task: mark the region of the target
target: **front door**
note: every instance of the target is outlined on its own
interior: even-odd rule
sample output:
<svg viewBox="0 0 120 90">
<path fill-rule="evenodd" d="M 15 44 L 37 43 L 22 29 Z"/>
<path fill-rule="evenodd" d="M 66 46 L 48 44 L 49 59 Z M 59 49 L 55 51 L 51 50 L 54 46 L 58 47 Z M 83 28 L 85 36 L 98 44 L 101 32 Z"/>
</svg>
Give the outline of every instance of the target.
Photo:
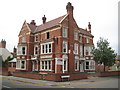
<svg viewBox="0 0 120 90">
<path fill-rule="evenodd" d="M 84 66 L 82 62 L 80 65 L 80 72 L 84 72 L 84 67 L 83 69 Z"/>
</svg>

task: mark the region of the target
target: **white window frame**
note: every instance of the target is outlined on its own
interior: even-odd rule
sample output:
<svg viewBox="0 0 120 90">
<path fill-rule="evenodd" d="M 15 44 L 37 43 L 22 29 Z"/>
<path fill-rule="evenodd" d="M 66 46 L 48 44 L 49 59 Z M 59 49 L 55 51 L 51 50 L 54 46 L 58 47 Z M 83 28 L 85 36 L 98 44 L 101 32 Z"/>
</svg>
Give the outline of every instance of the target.
<svg viewBox="0 0 120 90">
<path fill-rule="evenodd" d="M 40 71 L 52 71 L 52 60 L 45 60 L 41 60 L 40 63 Z M 49 61 L 50 61 L 50 68 L 49 65 Z M 48 63 L 45 65 L 45 61 L 46 62 Z M 46 67 L 44 66 L 46 66 L 47 64 L 47 70 Z M 42 63 L 43 61 L 43 65 Z M 45 68 L 42 68 L 43 67 Z"/>
<path fill-rule="evenodd" d="M 34 41 L 37 42 L 38 42 L 38 35 L 35 35 Z"/>
<path fill-rule="evenodd" d="M 74 45 L 74 54 L 78 54 L 78 44 L 76 42 Z"/>
<path fill-rule="evenodd" d="M 22 36 L 22 42 L 25 43 L 26 41 L 26 36 Z"/>
<path fill-rule="evenodd" d="M 21 60 L 21 70 L 26 70 L 26 64 L 26 60 Z M 24 64 L 24 68 L 22 68 L 22 61 L 24 61 L 25 63 Z"/>
<path fill-rule="evenodd" d="M 78 32 L 76 31 L 74 31 L 74 40 L 78 40 Z"/>
<path fill-rule="evenodd" d="M 64 55 L 62 57 L 63 58 L 63 68 L 64 68 L 64 71 L 68 71 L 68 56 L 67 55 Z M 66 62 L 66 66 L 64 66 L 65 65 L 64 62 Z M 64 68 L 64 67 L 66 67 Z M 65 69 L 66 68 L 66 69 Z"/>
<path fill-rule="evenodd" d="M 85 63 L 85 70 L 95 70 L 95 61 L 93 60 L 86 60 Z M 89 62 L 89 66 L 88 65 L 89 69 L 86 69 L 86 62 Z M 90 65 L 92 63 L 94 63 L 94 66 Z M 92 68 L 91 69 L 91 67 L 92 67 Z"/>
<path fill-rule="evenodd" d="M 62 49 L 63 53 L 67 53 L 68 53 L 68 42 L 67 41 L 63 41 L 63 51 Z M 66 51 L 64 52 L 64 49 L 66 49 Z M 64 45 L 65 45 L 65 46 L 64 47 Z"/>
<path fill-rule="evenodd" d="M 88 38 L 86 38 L 86 43 L 90 43 L 90 39 Z"/>
<path fill-rule="evenodd" d="M 67 28 L 63 27 L 62 30 L 62 35 L 64 38 L 68 37 L 67 32 L 68 32 Z"/>
<path fill-rule="evenodd" d="M 38 55 L 38 45 L 34 45 L 34 54 L 35 56 Z M 36 52 L 36 47 L 37 49 L 37 55 Z"/>
<path fill-rule="evenodd" d="M 26 60 L 17 60 L 17 62 L 16 62 L 16 69 L 19 69 L 19 70 L 26 70 Z M 22 68 L 22 61 L 24 61 L 25 63 L 24 63 L 24 68 Z M 18 64 L 19 64 L 19 67 L 18 67 Z M 18 62 L 20 62 L 18 63 Z"/>
<path fill-rule="evenodd" d="M 41 54 L 47 54 L 51 54 L 52 52 L 52 43 L 54 42 L 49 42 L 47 43 L 42 43 L 41 46 Z M 47 46 L 47 53 L 46 52 L 46 44 Z M 51 48 L 49 48 L 49 46 L 51 43 Z M 44 53 L 43 50 L 43 46 L 44 48 Z M 51 49 L 51 53 L 50 51 Z"/>
<path fill-rule="evenodd" d="M 17 60 L 16 65 L 16 69 L 21 69 L 21 60 Z M 19 68 L 18 66 L 19 64 Z M 19 62 L 19 63 L 18 64 L 18 62 Z"/>
<path fill-rule="evenodd" d="M 27 46 L 18 46 L 17 53 L 17 55 L 26 55 L 27 53 Z M 25 54 L 23 54 L 22 48 L 25 47 Z"/>
<path fill-rule="evenodd" d="M 84 46 L 80 45 L 80 57 L 83 57 L 83 47 Z"/>
<path fill-rule="evenodd" d="M 80 34 L 80 43 L 82 43 L 82 36 Z"/>
<path fill-rule="evenodd" d="M 79 60 L 77 59 L 75 59 L 75 71 L 79 71 Z M 77 66 L 76 67 L 76 65 L 77 65 Z"/>
</svg>

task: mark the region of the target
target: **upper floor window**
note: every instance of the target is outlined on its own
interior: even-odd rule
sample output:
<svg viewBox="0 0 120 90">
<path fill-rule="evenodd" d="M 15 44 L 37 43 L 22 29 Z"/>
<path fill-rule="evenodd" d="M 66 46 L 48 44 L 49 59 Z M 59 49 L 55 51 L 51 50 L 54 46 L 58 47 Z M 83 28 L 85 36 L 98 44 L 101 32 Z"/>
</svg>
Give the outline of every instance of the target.
<svg viewBox="0 0 120 90">
<path fill-rule="evenodd" d="M 50 37 L 50 32 L 47 32 L 46 35 L 46 39 L 49 39 Z"/>
<path fill-rule="evenodd" d="M 80 36 L 80 43 L 82 43 L 82 36 Z"/>
<path fill-rule="evenodd" d="M 83 54 L 83 46 L 80 46 L 80 55 L 82 58 Z"/>
<path fill-rule="evenodd" d="M 86 43 L 90 43 L 90 42 L 89 38 L 86 38 Z"/>
<path fill-rule="evenodd" d="M 26 49 L 23 45 L 22 50 L 22 55 L 25 55 L 26 53 Z"/>
<path fill-rule="evenodd" d="M 39 41 L 38 40 L 38 36 L 35 36 L 35 42 Z"/>
<path fill-rule="evenodd" d="M 34 55 L 37 55 L 38 53 L 38 46 L 34 46 Z"/>
<path fill-rule="evenodd" d="M 78 54 L 78 44 L 75 43 L 74 46 L 74 54 Z"/>
<path fill-rule="evenodd" d="M 66 41 L 63 41 L 63 53 L 67 53 L 68 46 Z"/>
<path fill-rule="evenodd" d="M 26 36 L 23 36 L 22 38 L 22 42 L 26 42 Z"/>
<path fill-rule="evenodd" d="M 17 54 L 20 55 L 26 55 L 26 48 L 28 47 L 24 46 L 18 46 Z"/>
<path fill-rule="evenodd" d="M 46 44 L 41 44 L 41 54 L 45 54 L 52 53 L 52 43 L 44 43 Z"/>
<path fill-rule="evenodd" d="M 62 31 L 62 35 L 63 37 L 67 37 L 67 28 L 64 28 L 63 26 Z"/>
<path fill-rule="evenodd" d="M 74 40 L 78 40 L 78 32 L 75 31 L 74 34 Z"/>
</svg>

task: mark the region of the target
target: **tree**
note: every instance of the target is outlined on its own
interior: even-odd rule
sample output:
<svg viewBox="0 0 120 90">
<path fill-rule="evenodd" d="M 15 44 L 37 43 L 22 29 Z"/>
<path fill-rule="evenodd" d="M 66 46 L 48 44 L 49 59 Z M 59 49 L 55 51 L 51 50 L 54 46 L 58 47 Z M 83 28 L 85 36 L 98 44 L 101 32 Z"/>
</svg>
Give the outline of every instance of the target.
<svg viewBox="0 0 120 90">
<path fill-rule="evenodd" d="M 104 65 L 104 70 L 105 72 L 105 67 L 108 66 L 112 66 L 114 64 L 116 55 L 114 51 L 113 49 L 112 51 L 112 49 L 109 45 L 108 41 L 106 39 L 100 38 L 100 39 L 97 43 L 97 48 L 94 48 L 92 52 L 92 53 L 94 56 L 94 60 L 98 63 L 103 63 Z"/>
<path fill-rule="evenodd" d="M 6 67 L 7 66 L 9 61 L 10 61 L 14 59 L 9 56 L 4 62 L 2 59 L 2 67 Z"/>
</svg>

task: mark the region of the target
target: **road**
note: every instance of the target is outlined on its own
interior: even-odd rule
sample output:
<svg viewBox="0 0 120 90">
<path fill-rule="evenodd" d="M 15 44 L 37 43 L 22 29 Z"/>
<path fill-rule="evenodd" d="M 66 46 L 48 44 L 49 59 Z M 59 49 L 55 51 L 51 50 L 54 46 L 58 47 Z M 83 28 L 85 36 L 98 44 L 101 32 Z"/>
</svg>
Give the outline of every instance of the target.
<svg viewBox="0 0 120 90">
<path fill-rule="evenodd" d="M 28 79 L 24 78 L 24 82 L 21 78 L 21 82 L 20 80 L 16 80 L 16 77 L 15 80 L 12 76 L 12 79 L 5 77 L 4 77 L 2 81 L 2 88 L 17 88 L 14 90 L 19 90 L 21 88 L 118 88 L 118 77 L 96 77 L 88 79 L 79 80 L 64 82 L 56 82 L 46 81 L 40 80 Z"/>
</svg>

